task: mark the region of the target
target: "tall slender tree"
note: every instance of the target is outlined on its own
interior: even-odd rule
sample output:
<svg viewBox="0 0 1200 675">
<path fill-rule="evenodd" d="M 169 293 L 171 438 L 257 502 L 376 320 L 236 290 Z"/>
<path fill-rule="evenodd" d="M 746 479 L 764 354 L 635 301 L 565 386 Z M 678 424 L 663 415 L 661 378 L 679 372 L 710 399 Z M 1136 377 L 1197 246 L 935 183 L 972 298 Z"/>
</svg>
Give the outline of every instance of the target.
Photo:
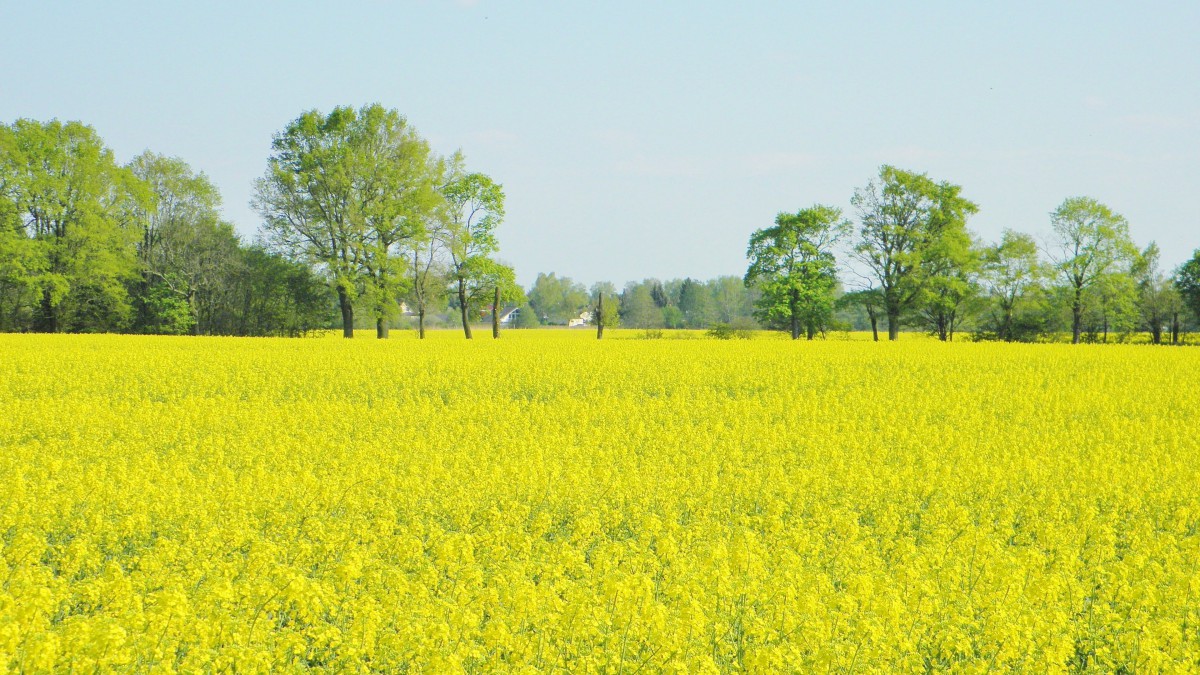
<svg viewBox="0 0 1200 675">
<path fill-rule="evenodd" d="M 1103 281 L 1106 276 L 1128 267 L 1136 251 L 1129 236 L 1127 220 L 1107 206 L 1090 197 L 1070 197 L 1051 213 L 1051 222 L 1055 240 L 1049 245 L 1048 254 L 1059 277 L 1069 289 L 1072 318 L 1072 342 L 1078 344 L 1081 338 L 1089 291 Z"/>
<path fill-rule="evenodd" d="M 442 297 L 445 291 L 445 272 L 441 261 L 442 241 L 438 228 L 441 221 L 437 218 L 429 218 L 427 222 L 427 228 L 417 236 L 408 240 L 403 249 L 409 276 L 407 288 L 408 297 L 416 311 L 418 320 L 418 337 L 423 340 L 426 336 L 426 316 L 433 299 Z"/>
<path fill-rule="evenodd" d="M 376 323 L 377 337 L 383 339 L 389 336 L 389 325 L 398 308 L 397 301 L 408 281 L 406 271 L 408 242 L 424 239 L 424 231 L 430 216 L 441 206 L 442 197 L 438 189 L 444 170 L 444 162 L 431 152 L 427 142 L 420 137 L 402 115 L 378 106 L 369 106 L 359 112 L 355 158 L 360 184 L 356 191 L 360 196 L 359 205 L 366 228 L 363 261 L 367 282 L 364 289 Z"/>
<path fill-rule="evenodd" d="M 1001 241 L 983 252 L 983 277 L 987 292 L 993 301 L 996 312 L 995 325 L 997 337 L 1002 340 L 1011 341 L 1015 338 L 1014 329 L 1014 318 L 1018 303 L 1045 280 L 1047 272 L 1040 258 L 1036 241 L 1029 235 L 1007 229 L 1002 234 Z"/>
<path fill-rule="evenodd" d="M 1138 300 L 1138 307 L 1144 327 L 1150 332 L 1152 344 L 1162 344 L 1163 330 L 1170 330 L 1174 311 L 1179 302 L 1178 293 L 1169 277 L 1162 272 L 1160 262 L 1161 251 L 1155 242 L 1151 242 L 1136 258 L 1132 268 L 1133 276 L 1137 286 Z"/>
<path fill-rule="evenodd" d="M 457 158 L 451 169 L 452 177 L 443 188 L 443 196 L 446 202 L 444 226 L 440 230 L 443 246 L 449 257 L 448 273 L 455 291 L 465 338 L 472 339 L 471 320 L 473 310 L 481 306 L 487 293 L 498 285 L 511 294 L 515 284 L 513 272 L 510 268 L 492 259 L 499 246 L 494 231 L 504 218 L 504 196 L 501 185 L 482 173 L 461 173 L 461 158 Z"/>
</svg>

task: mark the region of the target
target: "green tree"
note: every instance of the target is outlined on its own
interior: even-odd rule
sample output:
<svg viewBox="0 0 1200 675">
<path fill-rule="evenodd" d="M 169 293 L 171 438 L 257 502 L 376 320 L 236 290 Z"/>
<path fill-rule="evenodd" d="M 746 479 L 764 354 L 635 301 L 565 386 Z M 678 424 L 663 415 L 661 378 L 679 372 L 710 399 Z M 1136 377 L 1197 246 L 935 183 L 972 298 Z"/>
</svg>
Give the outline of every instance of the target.
<svg viewBox="0 0 1200 675">
<path fill-rule="evenodd" d="M 500 263 L 494 263 L 496 267 L 496 274 L 489 278 L 493 292 L 490 308 L 492 323 L 493 338 L 497 340 L 500 336 L 500 319 L 505 307 L 528 305 L 528 299 L 523 290 L 515 281 L 515 276 L 511 267 Z"/>
<path fill-rule="evenodd" d="M 513 326 L 519 329 L 537 328 L 541 325 L 538 319 L 535 311 L 528 302 L 520 304 L 517 310 Z"/>
<path fill-rule="evenodd" d="M 1138 289 L 1135 279 L 1128 271 L 1118 270 L 1102 276 L 1085 290 L 1083 300 L 1084 313 L 1082 319 L 1082 328 L 1085 336 L 1089 342 L 1108 342 L 1110 333 L 1118 333 L 1124 341 L 1140 324 L 1138 302 Z"/>
<path fill-rule="evenodd" d="M 897 340 L 902 316 L 922 301 L 929 277 L 929 258 L 935 256 L 943 240 L 957 237 L 965 228 L 966 219 L 979 208 L 961 196 L 961 187 L 947 182 L 934 182 L 925 175 L 906 171 L 885 164 L 880 170 L 878 179 L 855 191 L 852 201 L 860 216 L 859 240 L 854 247 L 855 257 L 878 282 L 889 326 L 889 340 Z"/>
<path fill-rule="evenodd" d="M 576 318 L 588 306 L 590 301 L 587 290 L 583 285 L 572 281 L 569 277 L 558 277 L 552 272 L 548 274 L 539 273 L 529 293 L 529 302 L 541 323 L 553 325 L 566 325 L 570 319 Z"/>
<path fill-rule="evenodd" d="M 443 195 L 446 202 L 444 227 L 440 231 L 443 246 L 449 257 L 448 273 L 449 281 L 453 285 L 465 337 L 472 339 L 471 323 L 472 313 L 486 302 L 497 285 L 503 285 L 505 294 L 515 295 L 517 290 L 512 269 L 495 261 L 491 257 L 499 248 L 494 231 L 504 218 L 504 196 L 501 185 L 482 173 L 462 173 L 455 168 L 456 174 L 443 188 Z"/>
<path fill-rule="evenodd" d="M 746 328 L 752 323 L 757 290 L 745 287 L 743 278 L 731 275 L 715 278 L 705 283 L 712 301 L 712 308 L 716 321 L 737 327 Z"/>
<path fill-rule="evenodd" d="M 605 328 L 614 328 L 620 326 L 621 303 L 615 287 L 611 282 L 596 282 L 590 290 L 590 302 L 595 323 L 597 327 L 597 337 L 601 340 Z"/>
<path fill-rule="evenodd" d="M 442 252 L 442 239 L 437 228 L 440 221 L 435 218 L 429 221 L 430 225 L 421 233 L 405 242 L 402 254 L 406 259 L 409 278 L 406 290 L 406 298 L 415 309 L 418 317 L 418 337 L 423 340 L 426 335 L 426 315 L 431 305 L 436 301 L 443 300 L 446 294 L 447 278 L 446 269 L 439 254 Z"/>
<path fill-rule="evenodd" d="M 1114 272 L 1126 267 L 1136 252 L 1128 233 L 1128 225 L 1125 219 L 1105 205 L 1089 197 L 1073 197 L 1065 200 L 1051 215 L 1052 228 L 1056 238 L 1049 256 L 1055 270 L 1070 292 L 1072 320 L 1072 343 L 1080 343 L 1089 296 L 1103 298 L 1106 294 L 1087 292 Z"/>
<path fill-rule="evenodd" d="M 209 316 L 202 317 L 207 332 L 243 336 L 298 336 L 333 324 L 332 310 L 336 304 L 327 281 L 316 275 L 308 264 L 291 260 L 258 245 L 239 249 L 238 262 L 208 309 Z"/>
<path fill-rule="evenodd" d="M 395 302 L 408 277 L 403 273 L 406 256 L 399 252 L 405 241 L 420 237 L 429 214 L 441 205 L 436 185 L 443 164 L 431 155 L 428 146 L 396 111 L 372 104 L 357 110 L 339 106 L 326 115 L 314 110 L 304 113 L 274 137 L 266 175 L 256 183 L 253 205 L 264 219 L 263 231 L 269 243 L 294 259 L 309 262 L 323 270 L 338 297 L 344 337 L 353 337 L 354 303 L 359 297 L 371 309 L 379 338 L 387 337 L 388 320 L 395 313 Z"/>
<path fill-rule="evenodd" d="M 745 279 L 746 286 L 756 286 L 762 293 L 758 303 L 758 315 L 763 324 L 788 326 L 792 339 L 798 339 L 802 326 L 811 341 L 832 314 L 834 288 L 837 282 L 834 246 L 849 230 L 850 224 L 842 219 L 840 210 L 830 206 L 816 205 L 793 214 L 779 213 L 773 227 L 758 230 L 751 235 L 747 253 L 750 263 Z"/>
<path fill-rule="evenodd" d="M 1136 258 L 1132 268 L 1133 277 L 1137 287 L 1138 307 L 1144 327 L 1150 332 L 1152 344 L 1161 344 L 1163 331 L 1171 328 L 1173 316 L 1179 303 L 1178 294 L 1171 279 L 1160 269 L 1160 250 L 1155 242 L 1151 242 Z"/>
<path fill-rule="evenodd" d="M 712 300 L 711 295 L 705 285 L 700 282 L 687 278 L 682 283 L 679 290 L 679 297 L 678 306 L 683 316 L 685 325 L 689 328 L 706 328 L 712 320 Z"/>
<path fill-rule="evenodd" d="M 27 331 L 33 324 L 35 311 L 39 308 L 46 285 L 60 282 L 62 286 L 51 291 L 57 298 L 66 293 L 66 281 L 49 273 L 49 261 L 45 251 L 45 242 L 36 241 L 29 236 L 16 205 L 10 200 L 4 174 L 0 172 L 0 331 Z M 0 126 L 0 140 L 7 128 Z"/>
<path fill-rule="evenodd" d="M 151 199 L 138 218 L 141 228 L 138 252 L 142 275 L 138 301 L 137 329 L 146 332 L 164 333 L 205 332 L 200 320 L 207 310 L 205 305 L 229 276 L 236 262 L 240 244 L 232 226 L 219 220 L 220 194 L 204 174 L 194 172 L 183 160 L 146 152 L 131 161 L 130 170 L 149 187 Z"/>
<path fill-rule="evenodd" d="M 127 286 L 137 275 L 135 216 L 148 197 L 143 185 L 127 170 L 118 166 L 94 129 L 78 122 L 20 120 L 8 126 L 0 125 L 0 189 L 7 223 L 2 243 L 5 247 L 3 265 L 10 277 L 21 272 L 28 275 L 19 285 L 22 295 L 37 294 L 38 300 L 31 312 L 32 329 L 46 332 L 68 331 L 119 330 L 127 325 L 133 311 Z"/>
<path fill-rule="evenodd" d="M 866 314 L 871 328 L 873 340 L 879 342 L 878 320 L 883 308 L 883 296 L 878 288 L 869 287 L 864 289 L 860 289 L 845 293 L 836 301 L 835 306 L 839 308 L 861 307 Z"/>
<path fill-rule="evenodd" d="M 355 132 L 356 148 L 354 155 L 356 169 L 358 202 L 365 228 L 363 265 L 367 282 L 364 286 L 364 293 L 376 323 L 377 338 L 388 338 L 390 322 L 398 313 L 397 299 L 407 291 L 408 275 L 405 270 L 409 252 L 427 238 L 425 230 L 432 217 L 444 206 L 440 185 L 444 178 L 446 163 L 432 153 L 428 144 L 398 112 L 374 104 L 359 111 Z"/>
<path fill-rule="evenodd" d="M 933 242 L 923 258 L 923 280 L 921 296 L 918 303 L 919 315 L 930 331 L 942 341 L 951 341 L 957 329 L 979 294 L 978 276 L 982 265 L 983 252 L 964 228 L 950 228 Z"/>
<path fill-rule="evenodd" d="M 655 300 L 654 288 L 660 284 L 655 280 L 646 280 L 642 282 L 631 282 L 627 284 L 620 297 L 620 312 L 619 316 L 621 324 L 630 328 L 647 329 L 664 328 L 664 319 L 662 309 Z"/>
<path fill-rule="evenodd" d="M 264 238 L 274 247 L 297 261 L 310 263 L 323 270 L 338 298 L 344 338 L 353 338 L 354 300 L 363 287 L 363 262 L 366 226 L 356 205 L 355 182 L 356 163 L 353 153 L 356 111 L 348 107 L 336 107 L 327 116 L 316 110 L 307 111 L 274 136 L 266 174 L 256 182 L 252 204 L 262 217 Z"/>
<path fill-rule="evenodd" d="M 1200 321 L 1200 249 L 1196 249 L 1191 259 L 1182 264 L 1175 274 L 1174 285 L 1184 304 L 1192 313 Z"/>
<path fill-rule="evenodd" d="M 1002 234 L 1000 242 L 983 251 L 982 276 L 987 292 L 993 303 L 995 311 L 992 321 L 998 338 L 1005 341 L 1017 339 L 1014 322 L 1020 304 L 1043 283 L 1047 276 L 1047 270 L 1040 258 L 1036 241 L 1029 235 L 1006 229 Z"/>
</svg>

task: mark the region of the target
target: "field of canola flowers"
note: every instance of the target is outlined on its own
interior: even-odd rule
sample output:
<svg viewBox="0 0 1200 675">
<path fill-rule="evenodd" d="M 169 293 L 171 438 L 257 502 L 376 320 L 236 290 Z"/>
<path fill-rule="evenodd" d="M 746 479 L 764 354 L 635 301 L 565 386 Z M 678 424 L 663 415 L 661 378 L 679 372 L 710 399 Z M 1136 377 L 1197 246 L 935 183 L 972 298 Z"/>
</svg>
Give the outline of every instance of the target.
<svg viewBox="0 0 1200 675">
<path fill-rule="evenodd" d="M 676 340 L 595 339 L 580 332 L 528 331 L 468 343 L 449 331 L 426 340 L 253 339 L 0 335 L 0 672 L 184 671 L 591 672 L 1148 672 L 1200 670 L 1200 349 L 1052 345 Z"/>
</svg>

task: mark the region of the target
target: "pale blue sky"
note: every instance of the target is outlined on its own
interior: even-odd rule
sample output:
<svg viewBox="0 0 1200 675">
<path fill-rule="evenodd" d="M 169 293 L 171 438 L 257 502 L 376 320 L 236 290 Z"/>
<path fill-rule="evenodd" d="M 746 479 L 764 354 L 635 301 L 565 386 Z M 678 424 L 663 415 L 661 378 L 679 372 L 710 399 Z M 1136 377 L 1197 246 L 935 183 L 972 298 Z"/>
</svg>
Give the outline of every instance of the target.
<svg viewBox="0 0 1200 675">
<path fill-rule="evenodd" d="M 263 173 L 271 136 L 305 109 L 377 102 L 399 109 L 443 154 L 462 147 L 471 168 L 489 173 L 506 187 L 509 215 L 500 232 L 502 254 L 526 284 L 542 270 L 586 281 L 743 274 L 746 239 L 780 212 L 823 202 L 849 209 L 850 194 L 886 162 L 958 183 L 982 208 L 969 226 L 987 240 L 1009 227 L 1045 236 L 1050 212 L 1065 196 L 1092 195 L 1127 216 L 1138 244 L 1157 239 L 1172 266 L 1200 244 L 1200 3 L 913 2 L 764 3 L 638 2 L 575 3 L 455 2 L 382 3 L 148 2 L 65 3 L 0 1 L 0 118 L 78 119 L 94 125 L 123 162 L 146 148 L 183 158 L 210 176 L 223 192 L 226 216 L 249 238 L 259 223 L 247 204 L 253 179 Z"/>
</svg>

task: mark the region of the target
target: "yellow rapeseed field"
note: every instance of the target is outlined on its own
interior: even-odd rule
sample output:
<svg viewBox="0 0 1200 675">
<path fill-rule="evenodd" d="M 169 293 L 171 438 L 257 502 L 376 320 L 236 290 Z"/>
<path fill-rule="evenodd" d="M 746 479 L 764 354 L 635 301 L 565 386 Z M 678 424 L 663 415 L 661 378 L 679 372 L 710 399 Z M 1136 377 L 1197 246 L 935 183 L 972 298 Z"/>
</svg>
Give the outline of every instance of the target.
<svg viewBox="0 0 1200 675">
<path fill-rule="evenodd" d="M 1196 672 L 1200 658 L 1200 349 L 1111 346 L 943 344 L 932 341 L 641 340 L 617 331 L 598 343 L 590 333 L 514 330 L 496 341 L 438 332 L 422 343 L 406 333 L 391 340 L 178 338 L 115 336 L 0 336 L 0 672 L 182 671 L 597 672 Z"/>
</svg>

